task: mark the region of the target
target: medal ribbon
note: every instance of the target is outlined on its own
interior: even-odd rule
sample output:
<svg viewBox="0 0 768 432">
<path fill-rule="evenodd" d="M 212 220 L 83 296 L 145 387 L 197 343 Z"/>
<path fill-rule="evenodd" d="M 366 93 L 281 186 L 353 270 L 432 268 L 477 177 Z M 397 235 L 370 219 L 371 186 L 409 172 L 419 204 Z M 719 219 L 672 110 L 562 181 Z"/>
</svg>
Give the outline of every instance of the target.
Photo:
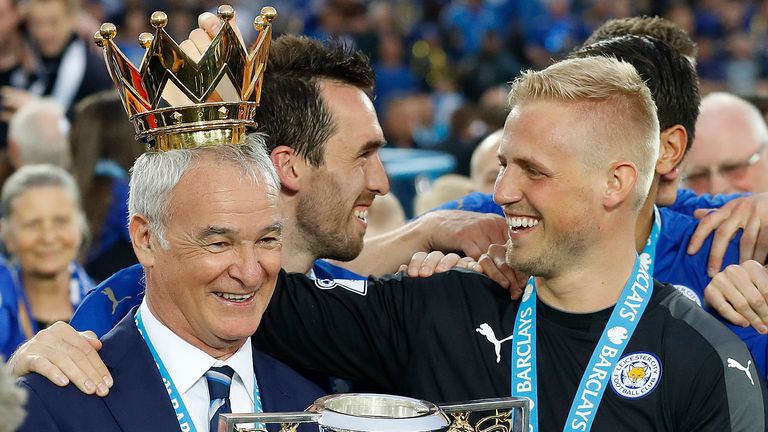
<svg viewBox="0 0 768 432">
<path fill-rule="evenodd" d="M 141 315 L 141 308 L 136 310 L 135 321 L 140 334 L 148 347 L 155 361 L 170 399 L 182 432 L 196 432 L 196 428 L 182 398 L 172 380 L 167 370 L 153 345 L 145 328 Z M 258 385 L 254 376 L 254 391 L 253 395 L 254 407 L 254 412 L 263 412 Z M 256 424 L 257 429 L 261 428 L 267 430 L 263 424 Z"/>
<path fill-rule="evenodd" d="M 13 281 L 17 296 L 18 319 L 20 327 L 24 333 L 27 340 L 30 339 L 40 330 L 31 313 L 31 307 L 24 286 L 20 268 L 17 264 L 15 267 L 8 267 Z M 93 287 L 93 283 L 85 273 L 84 269 L 78 265 L 70 264 L 70 271 L 71 275 L 70 284 L 70 293 L 69 297 L 75 311 L 83 298 Z"/>
<path fill-rule="evenodd" d="M 661 221 L 658 209 L 654 207 L 654 221 L 649 238 L 641 253 L 636 259 L 632 273 L 628 280 L 591 357 L 576 393 L 563 431 L 589 431 L 591 427 L 605 389 L 610 379 L 611 372 L 622 355 L 651 297 L 653 289 L 653 273 L 656 245 L 661 227 Z M 536 359 L 536 280 L 531 276 L 526 287 L 515 320 L 511 360 L 511 396 L 530 398 L 532 402 L 529 431 L 538 432 L 537 364 Z"/>
</svg>

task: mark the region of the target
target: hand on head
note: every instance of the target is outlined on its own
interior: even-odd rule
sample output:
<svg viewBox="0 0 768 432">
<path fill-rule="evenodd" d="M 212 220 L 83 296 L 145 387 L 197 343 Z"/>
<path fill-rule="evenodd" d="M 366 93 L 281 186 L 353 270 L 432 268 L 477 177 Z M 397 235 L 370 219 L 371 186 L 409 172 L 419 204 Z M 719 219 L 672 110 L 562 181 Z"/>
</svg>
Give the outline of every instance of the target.
<svg viewBox="0 0 768 432">
<path fill-rule="evenodd" d="M 211 43 L 213 39 L 221 28 L 222 22 L 217 16 L 209 12 L 204 12 L 198 18 L 198 23 L 199 27 L 191 31 L 188 38 L 179 44 L 182 51 L 194 61 L 198 62 Z M 186 95 L 179 89 L 174 86 L 166 86 L 163 91 L 163 98 L 173 105 L 184 105 L 188 99 Z M 237 28 L 234 17 L 229 21 L 243 46 L 243 39 L 240 30 Z"/>
<path fill-rule="evenodd" d="M 179 45 L 186 54 L 191 58 L 197 62 L 205 51 L 210 45 L 213 39 L 221 28 L 222 24 L 221 20 L 215 15 L 209 12 L 204 12 L 198 16 L 198 27 L 190 32 L 188 39 L 182 41 Z M 245 47 L 242 35 L 236 24 L 236 19 L 234 16 L 229 22 L 237 35 L 242 45 Z"/>
</svg>

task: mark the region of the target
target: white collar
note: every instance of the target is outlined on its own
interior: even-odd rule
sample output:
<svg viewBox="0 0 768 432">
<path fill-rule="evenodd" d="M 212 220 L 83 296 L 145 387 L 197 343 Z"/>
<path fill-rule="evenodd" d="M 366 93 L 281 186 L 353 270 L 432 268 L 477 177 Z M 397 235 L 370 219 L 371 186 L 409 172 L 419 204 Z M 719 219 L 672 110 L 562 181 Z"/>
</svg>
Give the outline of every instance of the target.
<svg viewBox="0 0 768 432">
<path fill-rule="evenodd" d="M 178 391 L 182 396 L 213 366 L 230 366 L 242 380 L 249 396 L 252 400 L 255 380 L 251 341 L 249 337 L 236 353 L 225 361 L 218 360 L 196 347 L 192 345 L 174 333 L 156 318 L 149 308 L 145 297 L 140 307 L 140 311 L 147 334 L 170 376 Z"/>
</svg>

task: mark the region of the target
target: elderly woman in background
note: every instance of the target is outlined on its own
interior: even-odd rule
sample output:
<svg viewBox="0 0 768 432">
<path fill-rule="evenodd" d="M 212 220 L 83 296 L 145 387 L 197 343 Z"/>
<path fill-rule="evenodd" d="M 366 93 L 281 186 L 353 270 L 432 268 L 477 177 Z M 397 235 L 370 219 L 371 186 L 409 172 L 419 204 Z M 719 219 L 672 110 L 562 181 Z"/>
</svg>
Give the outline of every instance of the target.
<svg viewBox="0 0 768 432">
<path fill-rule="evenodd" d="M 0 323 L 6 323 L 0 330 L 0 354 L 7 356 L 22 342 L 57 321 L 68 321 L 81 300 L 92 287 L 92 282 L 83 269 L 75 261 L 83 241 L 86 230 L 85 219 L 80 206 L 80 197 L 74 178 L 63 169 L 52 165 L 29 165 L 17 170 L 4 184 L 0 196 L 1 226 L 4 243 L 12 261 L 5 266 L 15 288 L 9 295 L 7 288 L 3 296 Z"/>
</svg>

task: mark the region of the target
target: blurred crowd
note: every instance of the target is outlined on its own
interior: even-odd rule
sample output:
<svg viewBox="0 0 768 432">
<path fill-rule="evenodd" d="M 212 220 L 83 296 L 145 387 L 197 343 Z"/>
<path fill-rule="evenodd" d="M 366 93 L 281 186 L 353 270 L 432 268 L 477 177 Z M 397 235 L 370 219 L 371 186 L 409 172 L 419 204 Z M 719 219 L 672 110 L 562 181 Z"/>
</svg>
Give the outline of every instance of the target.
<svg viewBox="0 0 768 432">
<path fill-rule="evenodd" d="M 458 215 L 486 204 L 500 211 L 490 194 L 499 189 L 499 151 L 511 82 L 526 69 L 544 69 L 580 47 L 593 31 L 611 19 L 643 15 L 664 17 L 691 35 L 690 50 L 651 39 L 625 38 L 631 49 L 659 42 L 646 62 L 656 66 L 667 50 L 691 78 L 677 82 L 679 71 L 646 79 L 657 105 L 663 154 L 655 167 L 659 187 L 648 200 L 648 217 L 652 220 L 652 203 L 683 206 L 699 194 L 723 194 L 768 192 L 768 131 L 764 114 L 768 93 L 768 1 L 741 0 L 664 1 L 592 0 L 428 0 L 424 1 L 288 0 L 272 3 L 279 10 L 273 33 L 306 35 L 318 40 L 337 40 L 368 55 L 376 80 L 373 102 L 387 146 L 408 155 L 409 149 L 442 151 L 455 158 L 455 169 L 419 190 L 411 212 L 390 189 L 381 164 L 372 168 L 371 181 L 341 163 L 347 156 L 327 159 L 340 165 L 332 177 L 308 177 L 302 196 L 290 189 L 285 202 L 296 202 L 297 237 L 307 251 L 283 249 L 287 271 L 325 279 L 313 263 L 321 257 L 345 261 L 356 257 L 316 251 L 309 240 L 353 219 L 361 250 L 365 231 L 374 242 L 407 230 L 408 216 L 428 213 L 449 219 L 448 235 L 435 229 L 428 242 L 431 248 L 439 237 L 457 237 Z M 127 225 L 129 169 L 145 148 L 138 143 L 91 36 L 103 21 L 116 23 L 118 45 L 137 66 L 145 55 L 135 36 L 151 29 L 148 17 L 154 9 L 168 12 L 168 32 L 178 41 L 185 39 L 202 11 L 214 11 L 219 4 L 208 0 L 0 0 L 0 268 L 0 306 L 14 313 L 0 316 L 0 329 L 7 328 L 13 338 L 0 341 L 0 354 L 7 354 L 40 331 L 70 320 L 87 293 L 113 273 L 137 263 Z M 119 292 L 116 278 L 92 295 L 113 317 L 123 301 L 140 302 L 146 278 L 119 282 L 140 291 Z M 232 1 L 246 42 L 255 39 L 251 20 L 268 2 L 248 2 Z M 757 195 L 754 218 L 739 227 L 747 239 L 765 225 L 765 195 Z M 310 105 L 287 100 L 285 93 L 264 91 L 260 116 L 266 107 Z M 509 223 L 496 216 L 504 234 L 535 227 L 539 220 L 527 215 Z M 306 58 L 288 44 L 273 41 L 273 52 L 282 52 L 279 58 Z M 361 143 L 376 148 L 355 158 L 378 163 L 378 139 Z M 379 124 L 367 118 L 339 125 L 351 130 Z M 753 254 L 763 282 L 766 248 Z M 704 263 L 689 259 L 697 277 L 704 275 Z M 302 269 L 287 268 L 295 257 L 308 259 Z M 697 68 L 703 100 L 699 108 L 699 94 L 691 63 Z M 665 221 L 668 233 L 690 233 Z M 344 101 L 329 89 L 324 101 Z M 291 112 L 280 117 L 304 126 Z M 348 213 L 343 205 L 348 194 L 354 206 Z M 403 243 L 392 243 L 387 255 L 399 250 Z M 760 343 L 764 343 L 768 327 L 760 327 Z M 338 236 L 328 241 L 346 251 Z M 501 148 L 514 147 L 514 138 L 507 138 Z M 685 212 L 686 226 L 699 224 Z M 675 89 L 653 90 L 661 82 Z M 730 261 L 737 262 L 735 247 L 730 250 Z M 716 206 L 707 200 L 698 211 Z M 677 192 L 678 183 L 693 191 Z M 667 28 L 659 19 L 651 27 Z M 366 190 L 354 198 L 357 186 Z M 255 118 L 261 125 L 274 123 Z M 662 198 L 664 188 L 672 198 Z M 355 106 L 347 111 L 363 112 Z"/>
<path fill-rule="evenodd" d="M 768 2 L 743 0 L 664 1 L 592 0 L 471 0 L 457 1 L 433 0 L 420 2 L 340 0 L 332 1 L 298 1 L 280 2 L 281 17 L 276 24 L 278 31 L 308 34 L 317 38 L 334 37 L 349 40 L 371 57 L 377 75 L 376 106 L 389 144 L 398 147 L 436 148 L 452 153 L 457 160 L 456 174 L 469 174 L 471 152 L 482 138 L 503 125 L 508 82 L 526 68 L 541 69 L 579 46 L 593 30 L 609 19 L 643 15 L 658 15 L 668 18 L 690 34 L 699 47 L 697 67 L 703 93 L 721 90 L 751 98 L 768 94 L 768 45 L 765 41 L 768 28 Z"/>
<path fill-rule="evenodd" d="M 755 99 L 768 94 L 768 46 L 765 42 L 768 29 L 768 2 L 744 0 L 660 1 L 596 0 L 429 0 L 425 1 L 291 0 L 276 3 L 279 15 L 274 32 L 304 34 L 320 39 L 338 38 L 349 42 L 369 55 L 377 75 L 375 105 L 390 146 L 441 149 L 457 157 L 456 174 L 468 175 L 471 152 L 481 139 L 503 124 L 507 83 L 526 68 L 540 69 L 580 45 L 593 30 L 608 19 L 642 15 L 659 15 L 670 19 L 690 34 L 699 47 L 697 67 L 704 94 L 718 89 Z M 119 0 L 86 1 L 0 0 L 0 83 L 56 98 L 72 118 L 72 105 L 86 95 L 110 86 L 90 38 L 101 22 L 114 22 L 119 29 L 118 42 L 128 57 L 138 64 L 144 52 L 135 39 L 137 34 L 151 30 L 147 17 L 154 10 L 165 10 L 171 17 L 167 30 L 178 40 L 184 39 L 201 11 L 214 10 L 218 3 L 208 0 Z M 242 30 L 246 30 L 245 40 L 252 40 L 250 20 L 266 2 L 234 2 Z M 2 101 L 6 117 L 28 100 L 25 96 L 6 90 Z M 69 81 L 83 80 L 68 95 L 57 85 L 57 70 L 75 69 Z M 72 39 L 76 33 L 85 41 L 84 63 L 74 61 Z M 20 66 L 26 73 L 12 70 Z"/>
<path fill-rule="evenodd" d="M 763 109 L 762 96 L 768 96 L 768 1 L 728 0 L 677 1 L 579 0 L 428 0 L 424 1 L 288 0 L 275 3 L 279 15 L 274 24 L 275 35 L 290 33 L 307 35 L 320 40 L 339 39 L 369 55 L 376 77 L 374 104 L 389 147 L 442 150 L 456 158 L 455 173 L 428 186 L 429 195 L 416 197 L 415 215 L 470 192 L 491 192 L 496 174 L 497 131 L 503 126 L 509 82 L 527 68 L 541 69 L 581 45 L 591 32 L 609 19 L 643 15 L 662 15 L 689 33 L 698 46 L 696 62 L 703 94 L 721 90 L 744 97 Z M 117 45 L 138 65 L 144 53 L 135 36 L 151 29 L 148 17 L 153 10 L 165 10 L 170 18 L 166 29 L 177 41 L 183 40 L 201 12 L 215 10 L 219 3 L 207 0 L 0 0 L 0 185 L 24 165 L 47 164 L 63 168 L 53 179 L 24 172 L 3 193 L 3 234 L 6 256 L 18 264 L 25 251 L 11 249 L 23 225 L 25 183 L 36 182 L 69 191 L 72 212 L 59 227 L 66 231 L 76 224 L 75 240 L 64 242 L 62 260 L 34 258 L 56 267 L 68 282 L 83 270 L 96 282 L 135 262 L 125 223 L 127 213 L 128 171 L 143 145 L 123 145 L 133 141 L 134 131 L 123 115 L 123 109 L 91 36 L 103 21 L 117 24 Z M 760 140 L 766 129 L 757 113 L 749 124 L 761 125 L 755 139 L 743 138 L 745 160 L 723 165 L 718 174 L 736 177 L 752 166 L 762 167 Z M 395 197 L 377 201 L 381 215 L 372 211 L 371 220 L 381 220 L 382 229 L 403 224 L 410 211 L 410 201 L 404 213 Z M 250 21 L 267 2 L 234 1 L 246 42 L 255 38 Z M 71 314 L 70 302 L 61 301 L 67 308 L 49 313 L 29 309 L 29 316 L 48 316 L 49 320 L 30 324 L 30 331 Z M 709 181 L 713 170 L 693 167 L 689 187 Z M 751 188 L 732 190 L 709 189 L 702 186 L 697 192 L 744 192 Z M 78 290 L 70 289 L 70 299 L 79 298 Z M 30 284 L 32 275 L 18 275 Z M 712 123 L 714 131 L 728 129 Z M 51 221 L 61 216 L 50 212 Z M 91 285 L 83 279 L 82 290 Z M 369 231 L 378 234 L 376 223 Z M 69 174 L 76 187 L 69 187 Z M 704 159 L 699 165 L 713 165 Z"/>
</svg>

